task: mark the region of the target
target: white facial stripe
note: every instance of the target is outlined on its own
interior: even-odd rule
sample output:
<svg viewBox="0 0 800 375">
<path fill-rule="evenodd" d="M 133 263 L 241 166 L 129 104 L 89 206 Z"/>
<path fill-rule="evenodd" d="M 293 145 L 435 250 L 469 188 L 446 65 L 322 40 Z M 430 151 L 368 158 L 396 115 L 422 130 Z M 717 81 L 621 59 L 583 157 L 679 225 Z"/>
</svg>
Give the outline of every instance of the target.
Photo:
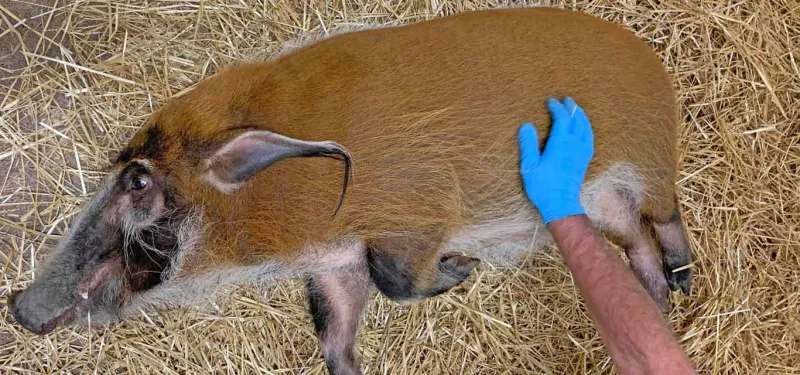
<svg viewBox="0 0 800 375">
<path fill-rule="evenodd" d="M 137 163 L 143 166 L 148 172 L 149 173 L 153 173 L 155 169 L 154 166 L 150 160 L 146 159 L 135 159 L 130 163 Z"/>
</svg>

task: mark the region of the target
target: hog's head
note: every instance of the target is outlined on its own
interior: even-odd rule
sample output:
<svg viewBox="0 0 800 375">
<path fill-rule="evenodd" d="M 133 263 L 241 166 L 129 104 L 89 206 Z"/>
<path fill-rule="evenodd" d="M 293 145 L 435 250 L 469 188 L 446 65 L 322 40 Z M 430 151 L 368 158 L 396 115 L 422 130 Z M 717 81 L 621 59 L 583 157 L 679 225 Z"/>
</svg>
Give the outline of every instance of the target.
<svg viewBox="0 0 800 375">
<path fill-rule="evenodd" d="M 227 94 L 211 80 L 186 97 L 172 103 L 152 116 L 119 154 L 106 180 L 84 206 L 54 250 L 48 253 L 32 284 L 10 298 L 10 309 L 17 322 L 34 333 L 47 334 L 59 326 L 87 322 L 105 322 L 117 320 L 132 299 L 170 281 L 171 271 L 183 249 L 183 234 L 193 213 L 205 209 L 203 200 L 192 199 L 192 190 L 207 189 L 215 200 L 234 199 L 240 186 L 258 172 L 285 157 L 320 156 L 342 159 L 350 166 L 350 156 L 344 148 L 331 141 L 305 141 L 281 135 L 263 128 L 241 125 L 247 110 L 232 111 L 228 102 L 236 93 Z"/>
</svg>

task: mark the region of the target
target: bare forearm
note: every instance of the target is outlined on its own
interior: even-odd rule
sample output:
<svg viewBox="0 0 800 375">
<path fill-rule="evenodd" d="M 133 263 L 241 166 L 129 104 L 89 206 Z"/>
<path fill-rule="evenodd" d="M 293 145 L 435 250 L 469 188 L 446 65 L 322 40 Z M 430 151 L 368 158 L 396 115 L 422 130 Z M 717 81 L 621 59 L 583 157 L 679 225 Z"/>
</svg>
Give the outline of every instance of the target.
<svg viewBox="0 0 800 375">
<path fill-rule="evenodd" d="M 675 340 L 655 304 L 638 281 L 617 255 L 612 252 L 605 241 L 596 232 L 586 216 L 576 215 L 551 222 L 548 226 L 570 269 L 577 286 L 620 373 L 625 374 L 685 374 L 694 373 L 693 367 Z"/>
</svg>

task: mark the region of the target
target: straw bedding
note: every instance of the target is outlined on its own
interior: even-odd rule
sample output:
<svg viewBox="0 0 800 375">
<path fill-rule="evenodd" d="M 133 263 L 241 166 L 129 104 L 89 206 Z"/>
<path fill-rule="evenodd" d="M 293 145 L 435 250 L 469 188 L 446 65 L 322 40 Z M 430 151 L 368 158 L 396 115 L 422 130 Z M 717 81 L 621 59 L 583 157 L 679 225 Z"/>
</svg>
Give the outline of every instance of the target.
<svg viewBox="0 0 800 375">
<path fill-rule="evenodd" d="M 33 270 L 101 179 L 109 160 L 151 111 L 234 59 L 267 57 L 298 36 L 343 25 L 405 23 L 471 10 L 509 5 L 490 1 L 335 1 L 116 1 L 2 0 L 0 8 L 0 286 L 0 373 L 325 373 L 299 282 L 286 282 L 264 290 L 243 289 L 214 306 L 145 315 L 123 324 L 91 329 L 61 329 L 46 337 L 33 336 L 14 323 L 5 306 L 9 292 L 25 287 L 35 277 Z M 694 290 L 690 297 L 675 295 L 676 306 L 668 317 L 681 343 L 702 373 L 729 374 L 800 373 L 800 97 L 800 4 L 793 0 L 703 1 L 565 1 L 551 4 L 576 9 L 625 25 L 657 50 L 677 84 L 682 111 L 680 197 L 697 257 Z M 441 297 L 405 308 L 379 297 L 368 310 L 360 340 L 366 372 L 391 374 L 610 373 L 614 369 L 560 258 L 553 252 L 531 256 L 520 270 L 503 272 L 483 266 L 465 285 Z"/>
</svg>

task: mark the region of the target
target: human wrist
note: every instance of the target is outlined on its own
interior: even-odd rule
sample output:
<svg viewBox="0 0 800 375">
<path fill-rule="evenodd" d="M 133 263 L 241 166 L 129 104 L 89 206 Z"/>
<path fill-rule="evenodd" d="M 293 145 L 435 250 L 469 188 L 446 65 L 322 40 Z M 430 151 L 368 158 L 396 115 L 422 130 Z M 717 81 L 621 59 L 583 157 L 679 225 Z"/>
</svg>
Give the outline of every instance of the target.
<svg viewBox="0 0 800 375">
<path fill-rule="evenodd" d="M 551 198 L 541 203 L 533 202 L 542 217 L 545 224 L 546 225 L 558 220 L 571 216 L 580 215 L 585 215 L 585 211 L 579 200 L 559 200 L 553 201 Z"/>
<path fill-rule="evenodd" d="M 585 214 L 575 214 L 566 216 L 559 219 L 552 220 L 546 224 L 546 227 L 552 235 L 560 248 L 578 248 L 582 249 L 587 247 L 585 241 L 593 241 L 594 230 L 588 218 Z"/>
</svg>

